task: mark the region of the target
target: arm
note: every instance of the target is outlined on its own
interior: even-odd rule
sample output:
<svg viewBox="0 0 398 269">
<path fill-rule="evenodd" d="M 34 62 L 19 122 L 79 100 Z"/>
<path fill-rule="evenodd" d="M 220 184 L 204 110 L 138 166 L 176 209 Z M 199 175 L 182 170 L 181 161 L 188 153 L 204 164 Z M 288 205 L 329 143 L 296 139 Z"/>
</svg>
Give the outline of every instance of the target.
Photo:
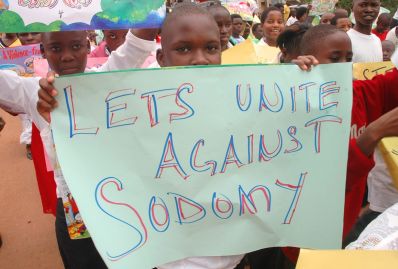
<svg viewBox="0 0 398 269">
<path fill-rule="evenodd" d="M 156 44 L 154 40 L 158 29 L 135 29 L 129 31 L 126 37 L 126 40 L 123 45 L 119 47 L 116 51 L 113 51 L 109 57 L 108 61 L 101 67 L 97 70 L 94 70 L 100 72 L 118 70 L 137 68 L 141 67 L 150 53 L 156 49 Z"/>
<path fill-rule="evenodd" d="M 395 108 L 398 106 L 398 72 L 396 68 L 392 71 L 384 75 L 376 76 L 374 79 L 365 81 L 354 81 L 354 98 L 356 97 L 363 99 L 363 108 L 366 112 L 367 127 L 363 133 L 357 138 L 357 144 L 365 155 L 370 156 L 373 152 L 378 143 L 383 137 L 396 136 L 398 135 L 398 109 Z"/>
<path fill-rule="evenodd" d="M 34 89 L 38 89 L 38 79 L 32 78 L 23 78 L 19 76 L 13 71 L 0 71 L 0 107 L 8 112 L 18 114 L 24 113 L 28 113 L 29 111 L 28 107 L 31 96 L 35 94 Z M 29 91 L 30 88 L 33 91 Z"/>
</svg>

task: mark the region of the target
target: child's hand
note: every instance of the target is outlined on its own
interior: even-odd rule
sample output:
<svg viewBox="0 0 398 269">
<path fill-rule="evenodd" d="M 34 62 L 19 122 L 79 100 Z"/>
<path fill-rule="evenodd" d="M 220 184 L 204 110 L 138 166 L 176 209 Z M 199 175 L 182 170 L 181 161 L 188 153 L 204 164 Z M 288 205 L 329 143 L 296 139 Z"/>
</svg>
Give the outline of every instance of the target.
<svg viewBox="0 0 398 269">
<path fill-rule="evenodd" d="M 54 97 L 58 94 L 56 89 L 54 88 L 55 74 L 54 72 L 50 71 L 47 75 L 47 77 L 45 78 L 40 79 L 40 89 L 38 93 L 39 99 L 37 103 L 37 110 L 44 119 L 48 122 L 50 122 L 50 112 L 55 108 L 59 105 L 58 104 Z"/>
<path fill-rule="evenodd" d="M 132 29 L 130 30 L 132 34 L 141 39 L 152 41 L 155 40 L 156 37 L 159 31 L 159 29 L 155 29 L 157 28 L 153 29 Z"/>
<path fill-rule="evenodd" d="M 362 151 L 365 155 L 370 156 L 373 152 L 377 145 L 380 140 L 385 137 L 398 136 L 398 108 L 396 108 L 383 115 L 379 118 L 368 125 L 363 133 L 359 136 L 357 140 L 357 144 Z"/>
<path fill-rule="evenodd" d="M 314 56 L 310 55 L 303 55 L 305 56 L 300 56 L 296 59 L 292 60 L 291 62 L 299 66 L 301 70 L 308 71 L 310 71 L 313 65 L 314 66 L 315 66 L 319 64 L 319 62 Z"/>
</svg>

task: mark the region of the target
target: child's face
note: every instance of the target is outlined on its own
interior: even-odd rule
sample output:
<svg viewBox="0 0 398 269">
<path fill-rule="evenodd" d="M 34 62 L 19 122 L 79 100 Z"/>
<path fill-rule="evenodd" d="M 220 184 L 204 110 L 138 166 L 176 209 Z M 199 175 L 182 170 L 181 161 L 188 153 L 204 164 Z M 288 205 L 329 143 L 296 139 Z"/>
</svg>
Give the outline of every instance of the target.
<svg viewBox="0 0 398 269">
<path fill-rule="evenodd" d="M 322 46 L 316 46 L 318 47 L 313 49 L 314 53 L 312 54 L 316 57 L 320 64 L 334 63 L 351 62 L 353 57 L 351 42 L 347 34 L 341 30 L 330 35 L 325 37 L 322 42 Z M 320 42 L 316 43 L 319 45 Z"/>
<path fill-rule="evenodd" d="M 103 30 L 104 36 L 104 38 L 106 42 L 108 47 L 111 52 L 115 50 L 125 42 L 125 40 L 128 30 Z"/>
<path fill-rule="evenodd" d="M 391 59 L 392 54 L 394 53 L 395 47 L 393 43 L 389 41 L 383 41 L 382 44 L 383 57 L 383 61 L 390 61 Z"/>
<path fill-rule="evenodd" d="M 276 42 L 276 40 L 279 35 L 283 30 L 284 28 L 284 21 L 282 15 L 283 14 L 279 11 L 274 10 L 269 12 L 264 22 L 263 27 L 263 33 L 266 40 Z"/>
<path fill-rule="evenodd" d="M 390 25 L 390 21 L 388 17 L 386 16 L 380 16 L 377 22 L 377 24 L 376 28 L 379 33 L 380 31 L 380 33 L 385 31 L 389 29 Z"/>
<path fill-rule="evenodd" d="M 85 69 L 87 61 L 87 56 L 90 51 L 90 45 L 87 37 L 87 33 L 83 31 L 74 31 L 72 32 L 55 32 L 45 33 L 42 35 L 43 55 L 47 60 L 51 69 L 59 75 L 66 75 L 70 74 L 83 73 Z"/>
<path fill-rule="evenodd" d="M 354 16 L 357 23 L 364 25 L 371 26 L 373 23 L 377 18 L 379 12 L 380 6 L 380 0 L 354 0 L 353 7 Z"/>
<path fill-rule="evenodd" d="M 236 36 L 241 35 L 239 34 L 243 31 L 244 23 L 243 25 L 243 20 L 240 18 L 234 18 L 232 22 L 232 34 Z"/>
<path fill-rule="evenodd" d="M 211 13 L 217 23 L 219 29 L 220 35 L 221 47 L 226 47 L 229 41 L 230 33 L 231 35 L 232 21 L 230 15 L 227 11 L 222 8 L 218 8 L 213 11 L 211 11 Z"/>
<path fill-rule="evenodd" d="M 260 25 L 259 27 L 258 25 L 258 28 L 257 26 L 253 32 L 253 35 L 258 39 L 260 40 L 263 36 L 263 30 Z"/>
<path fill-rule="evenodd" d="M 37 44 L 41 42 L 41 34 L 36 32 L 33 32 L 29 33 L 22 33 L 18 34 L 18 37 L 22 45 L 28 45 Z"/>
<path fill-rule="evenodd" d="M 352 24 L 349 18 L 341 18 L 336 21 L 336 27 L 345 31 L 346 32 L 352 28 Z"/>
<path fill-rule="evenodd" d="M 163 29 L 162 34 L 162 48 L 157 53 L 157 60 L 160 66 L 164 67 L 173 66 L 207 65 L 212 65 L 221 64 L 221 50 L 219 30 L 213 19 L 205 15 L 194 14 L 196 15 L 183 16 L 177 17 L 173 23 L 173 28 Z"/>
<path fill-rule="evenodd" d="M 330 24 L 331 22 L 331 21 L 335 15 L 332 13 L 326 13 L 322 15 L 320 22 L 322 24 Z"/>
</svg>

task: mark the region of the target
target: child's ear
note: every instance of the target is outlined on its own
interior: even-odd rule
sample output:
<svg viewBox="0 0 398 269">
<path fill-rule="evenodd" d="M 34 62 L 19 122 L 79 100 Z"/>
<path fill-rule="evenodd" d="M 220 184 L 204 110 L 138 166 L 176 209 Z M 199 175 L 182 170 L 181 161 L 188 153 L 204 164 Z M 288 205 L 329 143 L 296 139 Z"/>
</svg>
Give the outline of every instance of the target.
<svg viewBox="0 0 398 269">
<path fill-rule="evenodd" d="M 164 56 L 163 52 L 161 48 L 160 47 L 157 51 L 156 56 L 157 61 L 159 65 L 159 66 L 164 67 Z"/>
<path fill-rule="evenodd" d="M 87 54 L 90 54 L 91 52 L 91 45 L 89 39 L 87 39 Z"/>
<path fill-rule="evenodd" d="M 40 45 L 40 51 L 43 59 L 46 59 L 46 57 L 43 44 L 41 42 Z"/>
</svg>

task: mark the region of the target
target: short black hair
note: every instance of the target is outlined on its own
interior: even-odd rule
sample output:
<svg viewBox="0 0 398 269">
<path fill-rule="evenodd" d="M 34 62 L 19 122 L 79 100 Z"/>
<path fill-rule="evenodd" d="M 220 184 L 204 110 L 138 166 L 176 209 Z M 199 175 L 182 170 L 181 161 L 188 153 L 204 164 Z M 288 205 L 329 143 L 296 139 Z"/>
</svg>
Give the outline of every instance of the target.
<svg viewBox="0 0 398 269">
<path fill-rule="evenodd" d="M 298 20 L 306 14 L 308 13 L 308 9 L 306 7 L 302 6 L 303 7 L 298 7 L 296 10 L 296 17 Z"/>
<path fill-rule="evenodd" d="M 218 9 L 220 9 L 224 10 L 229 14 L 230 14 L 229 10 L 225 7 L 218 1 L 207 1 L 209 2 L 204 2 L 201 4 L 200 5 L 205 7 L 209 12 L 212 12 Z M 207 5 L 202 5 L 205 4 Z"/>
<path fill-rule="evenodd" d="M 231 14 L 231 18 L 232 22 L 233 20 L 238 18 L 242 20 L 243 21 L 242 17 L 238 14 Z"/>
<path fill-rule="evenodd" d="M 300 51 L 302 55 L 314 54 L 312 53 L 317 50 L 315 49 L 317 48 L 321 48 L 321 46 L 316 46 L 321 42 L 328 36 L 336 33 L 341 32 L 345 33 L 344 30 L 340 29 L 333 25 L 329 24 L 321 24 L 308 29 L 302 38 L 300 45 Z"/>
<path fill-rule="evenodd" d="M 275 6 L 273 7 L 276 7 L 280 9 L 280 8 L 284 8 L 284 5 L 281 3 L 277 3 L 273 5 Z"/>
<path fill-rule="evenodd" d="M 340 19 L 345 18 L 350 18 L 344 15 L 336 15 L 332 18 L 331 23 L 331 25 L 335 25 L 335 26 L 337 25 L 337 21 Z"/>
<path fill-rule="evenodd" d="M 278 36 L 277 41 L 277 46 L 281 51 L 284 50 L 289 54 L 295 54 L 300 55 L 300 49 L 301 41 L 304 35 L 311 26 L 308 24 L 302 23 L 298 23 L 290 26 L 287 26 L 283 32 Z"/>
<path fill-rule="evenodd" d="M 202 15 L 207 16 L 213 21 L 215 22 L 214 18 L 213 17 L 206 9 L 202 7 L 197 4 L 189 2 L 183 2 L 177 4 L 173 7 L 172 12 L 167 14 L 161 29 L 162 29 L 162 33 L 163 32 L 170 27 L 173 27 L 173 22 L 178 18 L 182 16 L 198 15 Z"/>
<path fill-rule="evenodd" d="M 282 13 L 279 8 L 278 8 L 274 6 L 270 7 L 269 7 L 264 10 L 261 15 L 260 22 L 261 20 L 261 24 L 265 24 L 264 23 L 267 18 L 268 14 L 272 11 L 277 11 L 281 13 L 282 15 Z"/>
</svg>

